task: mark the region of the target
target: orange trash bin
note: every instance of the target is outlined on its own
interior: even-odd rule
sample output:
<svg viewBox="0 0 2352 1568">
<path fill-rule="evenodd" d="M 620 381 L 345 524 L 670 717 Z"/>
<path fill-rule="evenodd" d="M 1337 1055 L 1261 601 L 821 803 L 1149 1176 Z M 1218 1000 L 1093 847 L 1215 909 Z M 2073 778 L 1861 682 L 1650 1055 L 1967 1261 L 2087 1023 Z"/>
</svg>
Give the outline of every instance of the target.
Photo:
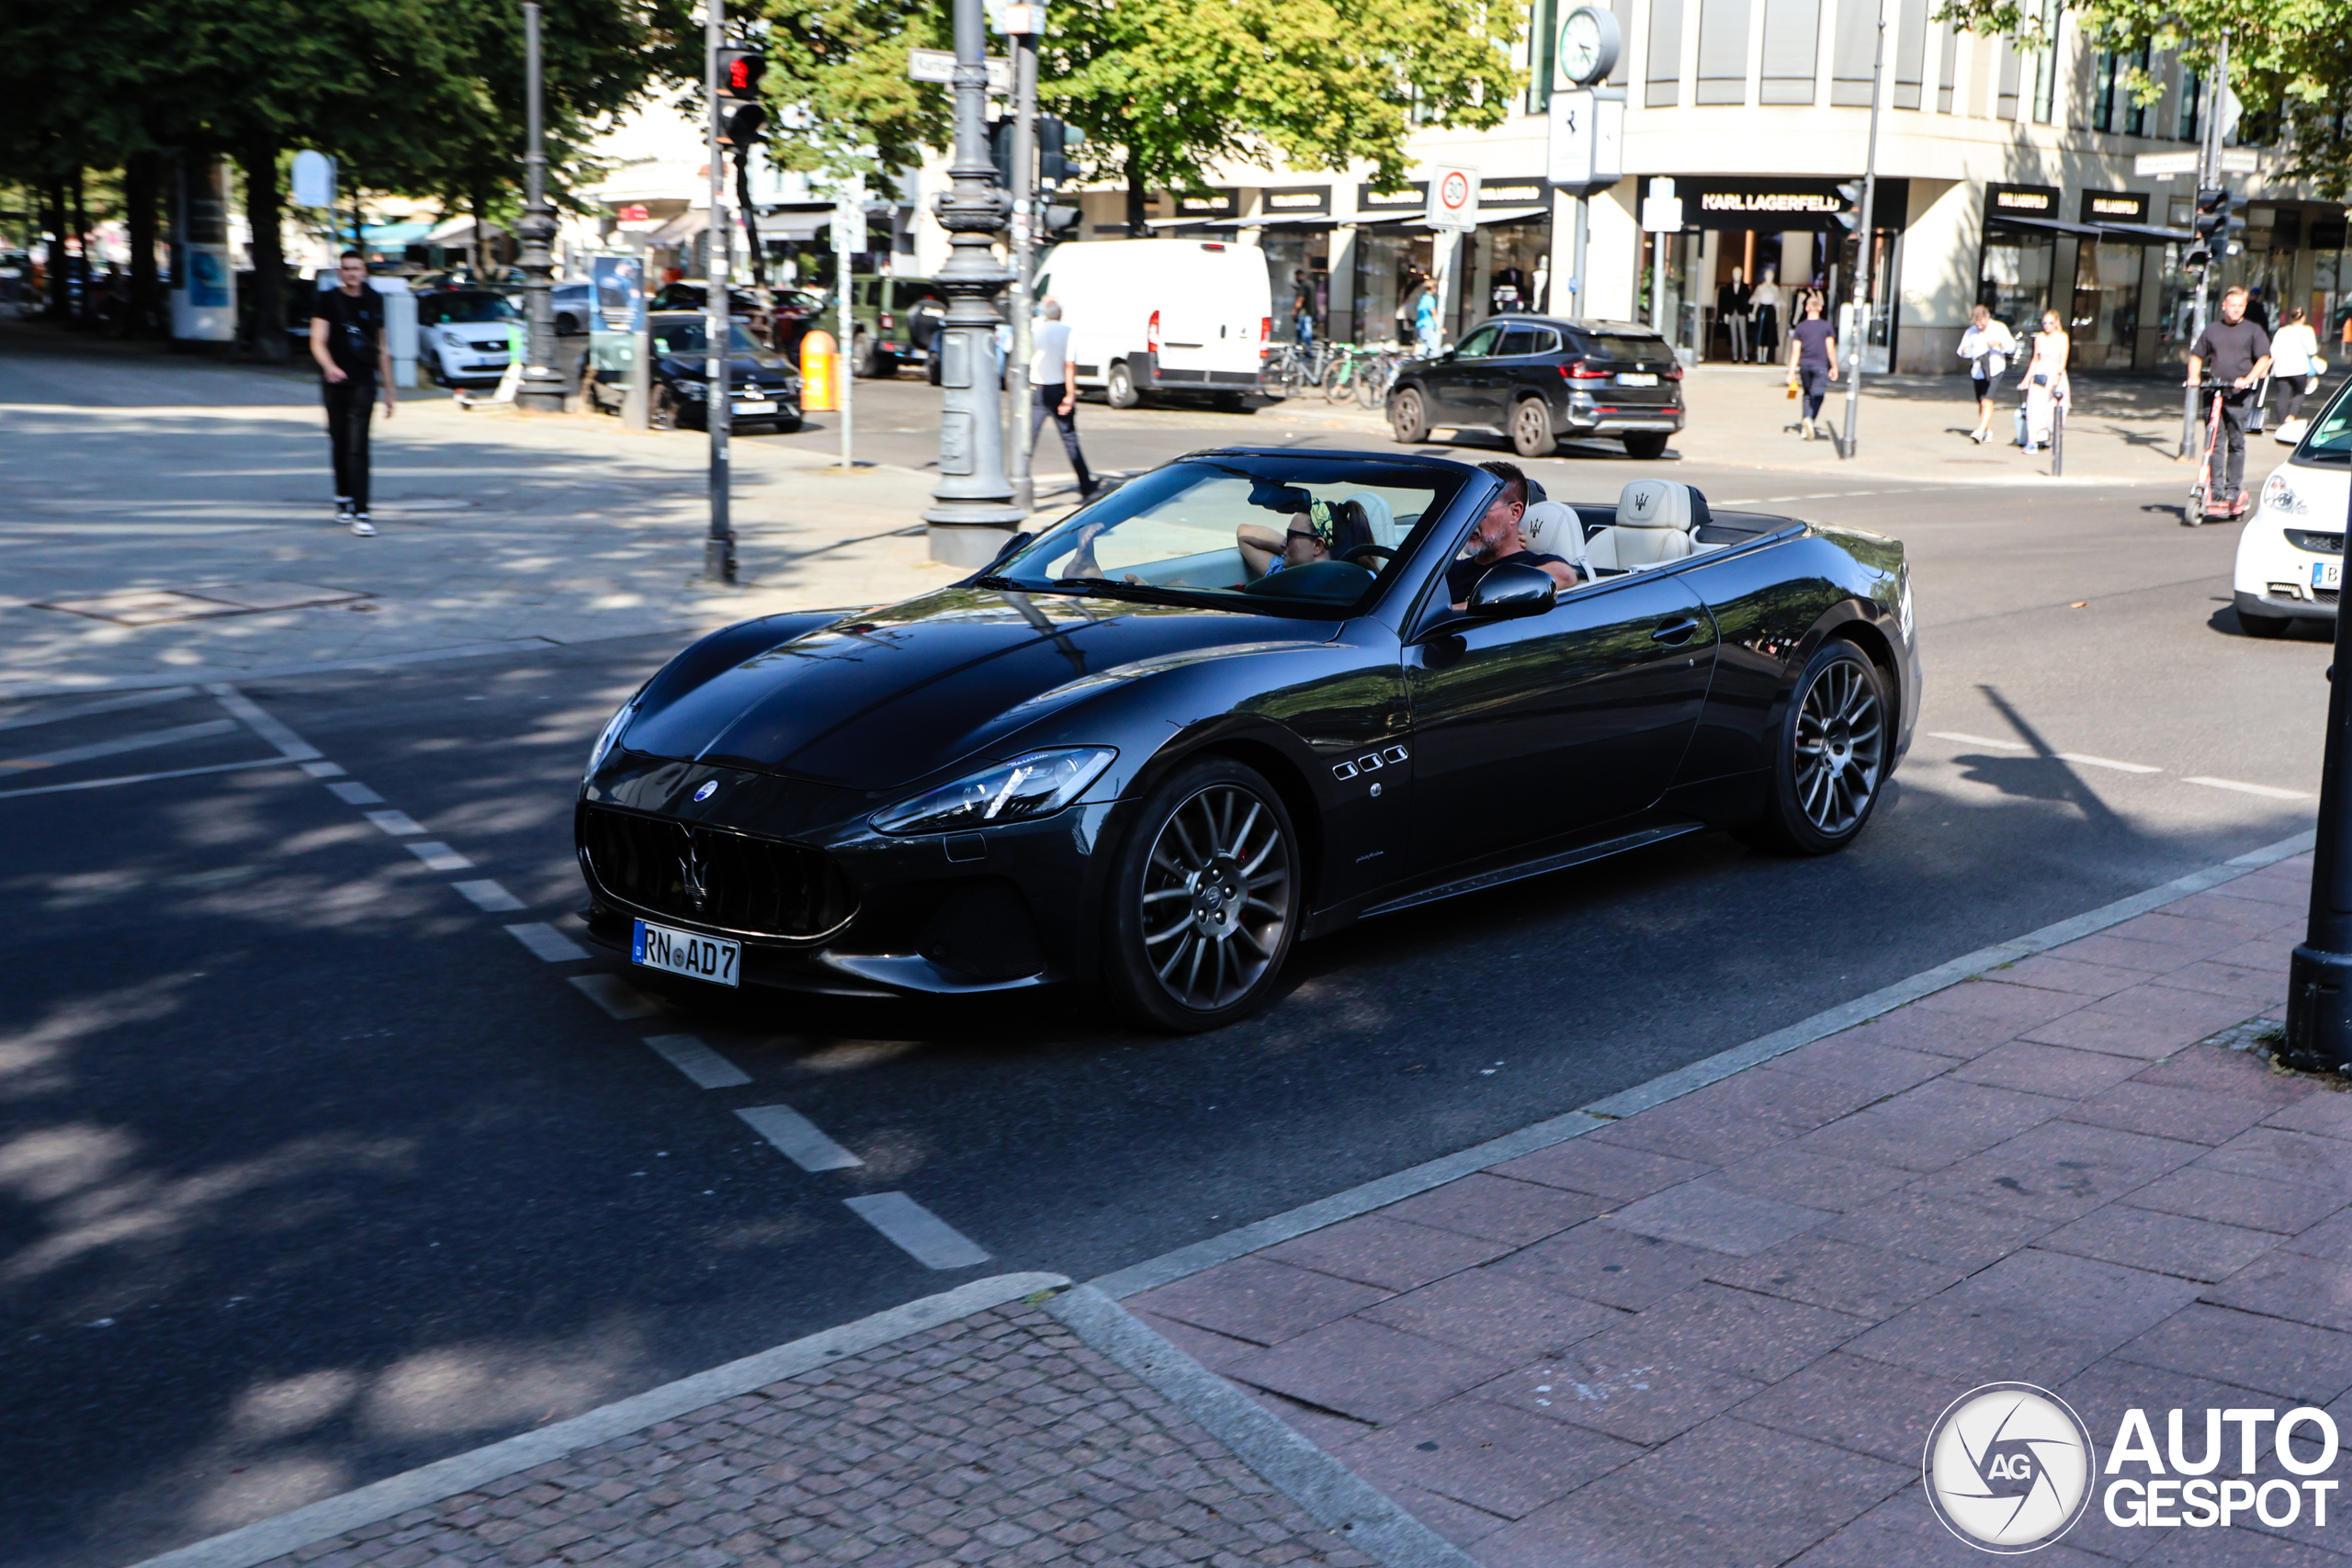
<svg viewBox="0 0 2352 1568">
<path fill-rule="evenodd" d="M 811 330 L 803 336 L 799 348 L 802 386 L 801 406 L 804 412 L 839 412 L 838 386 L 839 356 L 837 340 L 824 330 Z"/>
</svg>

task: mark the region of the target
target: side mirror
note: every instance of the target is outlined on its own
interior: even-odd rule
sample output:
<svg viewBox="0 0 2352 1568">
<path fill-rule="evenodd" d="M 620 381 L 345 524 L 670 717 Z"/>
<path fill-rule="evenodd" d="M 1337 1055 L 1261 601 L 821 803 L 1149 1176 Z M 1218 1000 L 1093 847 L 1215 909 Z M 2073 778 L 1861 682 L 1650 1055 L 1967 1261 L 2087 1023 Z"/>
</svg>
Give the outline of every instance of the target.
<svg viewBox="0 0 2352 1568">
<path fill-rule="evenodd" d="M 1545 614 L 1555 606 L 1558 589 L 1552 577 L 1539 568 L 1521 563 L 1505 562 L 1490 569 L 1476 583 L 1466 605 L 1467 613 L 1475 617 L 1496 620 L 1525 617 Z"/>
</svg>

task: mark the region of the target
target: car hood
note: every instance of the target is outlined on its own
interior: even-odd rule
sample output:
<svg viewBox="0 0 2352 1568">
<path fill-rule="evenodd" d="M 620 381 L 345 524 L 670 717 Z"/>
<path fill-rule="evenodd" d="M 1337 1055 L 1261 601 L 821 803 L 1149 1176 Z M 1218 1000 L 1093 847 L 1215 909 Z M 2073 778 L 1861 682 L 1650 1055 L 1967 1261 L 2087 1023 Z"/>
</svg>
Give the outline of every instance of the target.
<svg viewBox="0 0 2352 1568">
<path fill-rule="evenodd" d="M 778 359 L 764 362 L 738 355 L 729 360 L 729 382 L 741 383 L 753 379 L 773 380 L 779 378 L 791 378 L 793 372 L 789 366 Z M 666 355 L 662 357 L 663 367 L 674 377 L 684 379 L 700 380 L 705 378 L 706 359 L 700 355 Z"/>
<path fill-rule="evenodd" d="M 619 743 L 632 752 L 718 763 L 871 791 L 911 784 L 969 757 L 1019 749 L 1018 733 L 1074 701 L 1117 684 L 1123 671 L 1162 667 L 1182 656 L 1317 645 L 1337 635 L 1338 624 L 1227 611 L 957 588 L 824 626 L 744 659 L 631 720 Z"/>
</svg>

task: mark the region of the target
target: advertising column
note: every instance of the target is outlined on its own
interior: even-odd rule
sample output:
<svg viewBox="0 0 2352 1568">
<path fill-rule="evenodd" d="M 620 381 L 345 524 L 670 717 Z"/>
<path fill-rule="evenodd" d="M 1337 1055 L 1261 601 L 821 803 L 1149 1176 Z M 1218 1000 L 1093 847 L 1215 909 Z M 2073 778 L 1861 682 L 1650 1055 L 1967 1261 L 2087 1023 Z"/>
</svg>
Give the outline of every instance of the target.
<svg viewBox="0 0 2352 1568">
<path fill-rule="evenodd" d="M 234 277 L 228 242 L 227 165 L 218 159 L 176 158 L 173 195 L 171 322 L 174 340 L 215 343 L 233 343 L 236 332 Z"/>
</svg>

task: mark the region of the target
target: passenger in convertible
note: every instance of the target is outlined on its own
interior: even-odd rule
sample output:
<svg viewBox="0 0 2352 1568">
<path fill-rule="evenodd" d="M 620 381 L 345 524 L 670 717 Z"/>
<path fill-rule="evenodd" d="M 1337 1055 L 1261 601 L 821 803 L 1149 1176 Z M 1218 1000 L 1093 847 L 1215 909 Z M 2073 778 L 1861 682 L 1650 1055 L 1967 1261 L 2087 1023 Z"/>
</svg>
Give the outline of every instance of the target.
<svg viewBox="0 0 2352 1568">
<path fill-rule="evenodd" d="M 1253 580 L 1261 580 L 1285 570 L 1326 559 L 1350 559 L 1362 547 L 1376 543 L 1371 517 L 1361 502 L 1353 499 L 1335 502 L 1317 500 L 1291 518 L 1286 533 L 1279 536 L 1267 527 L 1244 524 L 1237 529 L 1237 547 Z M 1360 560 L 1356 563 L 1374 570 L 1369 563 Z"/>
<path fill-rule="evenodd" d="M 1494 567 L 1507 562 L 1533 566 L 1544 570 L 1560 589 L 1574 587 L 1581 581 L 1575 568 L 1560 556 L 1529 550 L 1521 528 L 1529 500 L 1529 480 L 1515 464 L 1495 459 L 1478 467 L 1502 479 L 1505 485 L 1464 543 L 1474 553 L 1452 562 L 1447 569 L 1448 595 L 1455 610 L 1464 610 L 1476 583 Z"/>
</svg>

